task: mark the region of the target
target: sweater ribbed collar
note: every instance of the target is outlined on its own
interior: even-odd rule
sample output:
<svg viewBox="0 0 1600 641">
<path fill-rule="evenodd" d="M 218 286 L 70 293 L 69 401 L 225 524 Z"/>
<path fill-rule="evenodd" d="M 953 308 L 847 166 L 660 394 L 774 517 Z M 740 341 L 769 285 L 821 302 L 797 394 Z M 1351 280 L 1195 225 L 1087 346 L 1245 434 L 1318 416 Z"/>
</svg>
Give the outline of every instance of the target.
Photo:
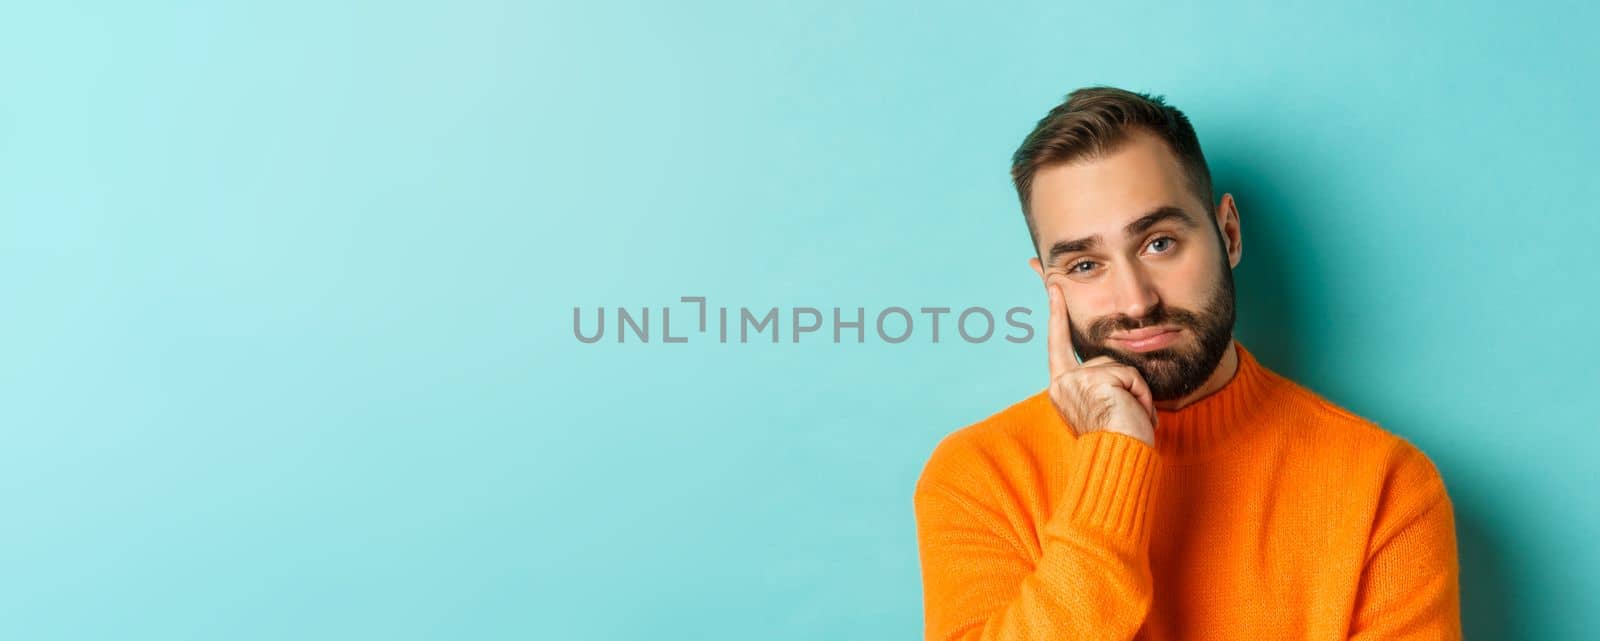
<svg viewBox="0 0 1600 641">
<path fill-rule="evenodd" d="M 1217 390 L 1174 411 L 1158 409 L 1159 425 L 1155 431 L 1155 446 L 1164 459 L 1178 461 L 1193 460 L 1225 447 L 1228 442 L 1265 424 L 1271 412 L 1270 401 L 1281 379 L 1258 362 L 1252 353 L 1236 339 L 1232 342 L 1236 350 L 1237 368 L 1233 376 Z M 1046 389 L 1034 397 L 1054 426 L 1073 433 L 1056 410 Z"/>
</svg>

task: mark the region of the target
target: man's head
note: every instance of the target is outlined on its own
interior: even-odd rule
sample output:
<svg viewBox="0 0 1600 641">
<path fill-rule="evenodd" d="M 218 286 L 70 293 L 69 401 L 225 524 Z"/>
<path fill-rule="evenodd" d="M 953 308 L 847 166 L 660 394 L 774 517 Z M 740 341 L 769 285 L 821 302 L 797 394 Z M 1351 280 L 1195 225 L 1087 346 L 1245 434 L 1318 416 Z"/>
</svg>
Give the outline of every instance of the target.
<svg viewBox="0 0 1600 641">
<path fill-rule="evenodd" d="M 1177 400 L 1201 386 L 1216 368 L 1231 345 L 1234 316 L 1233 268 L 1241 256 L 1238 215 L 1230 194 L 1213 208 L 1209 171 L 1189 119 L 1159 98 L 1107 87 L 1077 89 L 1041 120 L 1013 156 L 1012 174 L 1037 256 L 1028 261 L 1046 285 L 1058 285 L 1067 301 L 1073 345 L 1083 361 L 1103 355 L 1138 369 L 1156 400 Z"/>
</svg>

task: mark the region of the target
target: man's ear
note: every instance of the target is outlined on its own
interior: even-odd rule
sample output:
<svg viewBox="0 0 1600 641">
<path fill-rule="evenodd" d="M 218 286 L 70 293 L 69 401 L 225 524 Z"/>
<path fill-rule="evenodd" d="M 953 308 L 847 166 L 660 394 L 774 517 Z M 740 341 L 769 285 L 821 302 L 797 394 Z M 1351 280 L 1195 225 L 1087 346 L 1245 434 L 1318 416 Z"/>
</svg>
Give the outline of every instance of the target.
<svg viewBox="0 0 1600 641">
<path fill-rule="evenodd" d="M 1216 224 L 1223 239 L 1228 256 L 1230 267 L 1236 267 L 1242 258 L 1242 236 L 1237 207 L 1234 199 L 1230 193 L 1225 193 L 1218 204 Z"/>
<path fill-rule="evenodd" d="M 1042 281 L 1044 280 L 1044 276 L 1040 260 L 1036 256 L 1028 259 L 1029 265 L 1035 273 L 1039 275 Z"/>
</svg>

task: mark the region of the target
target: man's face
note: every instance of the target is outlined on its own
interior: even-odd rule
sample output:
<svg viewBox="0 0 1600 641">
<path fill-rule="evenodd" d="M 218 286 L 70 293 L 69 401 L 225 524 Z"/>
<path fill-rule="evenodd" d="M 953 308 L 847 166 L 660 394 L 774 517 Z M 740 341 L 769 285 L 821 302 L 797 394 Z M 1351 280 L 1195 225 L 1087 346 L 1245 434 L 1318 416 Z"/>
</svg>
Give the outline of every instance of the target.
<svg viewBox="0 0 1600 641">
<path fill-rule="evenodd" d="M 1237 239 L 1237 219 L 1230 195 L 1218 210 L 1222 232 L 1190 188 L 1177 158 L 1158 137 L 1136 129 L 1122 147 L 1106 156 L 1044 167 L 1036 172 L 1030 200 L 1043 263 L 1030 261 L 1048 284 L 1058 284 L 1066 298 L 1073 346 L 1084 361 L 1103 355 L 1138 369 L 1156 400 L 1177 400 L 1201 386 L 1214 370 L 1231 344 L 1234 315 L 1233 265 L 1237 263 L 1237 251 L 1228 252 L 1219 233 Z"/>
</svg>

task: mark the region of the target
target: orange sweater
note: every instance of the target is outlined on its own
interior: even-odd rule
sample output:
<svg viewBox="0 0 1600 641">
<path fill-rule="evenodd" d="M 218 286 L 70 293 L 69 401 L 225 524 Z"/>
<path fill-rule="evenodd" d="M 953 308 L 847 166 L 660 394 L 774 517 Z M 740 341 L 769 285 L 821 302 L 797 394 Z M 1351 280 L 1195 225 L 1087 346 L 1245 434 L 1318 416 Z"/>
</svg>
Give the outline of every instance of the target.
<svg viewBox="0 0 1600 641">
<path fill-rule="evenodd" d="M 916 485 L 914 500 L 924 595 L 926 640 L 1044 641 L 1153 639 L 1317 639 L 1460 639 L 1458 574 L 1452 505 L 1436 467 L 1415 446 L 1262 366 L 1237 340 L 1238 371 L 1223 388 L 1176 412 L 1160 411 L 1155 447 L 1120 433 L 1098 432 L 1077 436 L 1058 414 L 1045 390 L 946 437 L 935 448 Z"/>
</svg>

